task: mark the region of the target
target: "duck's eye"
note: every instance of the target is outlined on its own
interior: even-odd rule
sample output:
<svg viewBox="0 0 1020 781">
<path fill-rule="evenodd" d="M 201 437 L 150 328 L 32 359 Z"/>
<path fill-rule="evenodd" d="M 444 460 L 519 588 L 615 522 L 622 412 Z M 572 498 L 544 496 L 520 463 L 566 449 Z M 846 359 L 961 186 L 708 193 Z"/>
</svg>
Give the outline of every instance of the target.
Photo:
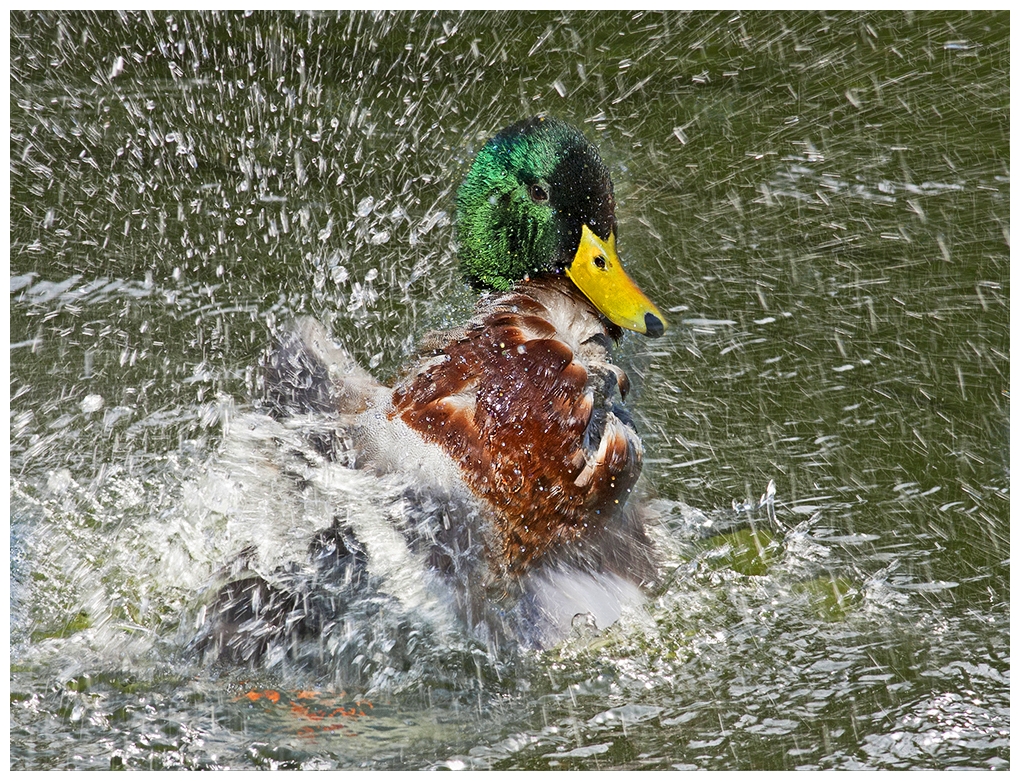
<svg viewBox="0 0 1020 781">
<path fill-rule="evenodd" d="M 606 260 L 603 256 L 599 255 L 594 258 L 594 264 L 597 268 L 601 270 L 606 268 Z"/>
<path fill-rule="evenodd" d="M 548 192 L 539 184 L 536 183 L 529 186 L 529 194 L 533 201 L 538 202 L 544 202 L 549 200 Z"/>
</svg>

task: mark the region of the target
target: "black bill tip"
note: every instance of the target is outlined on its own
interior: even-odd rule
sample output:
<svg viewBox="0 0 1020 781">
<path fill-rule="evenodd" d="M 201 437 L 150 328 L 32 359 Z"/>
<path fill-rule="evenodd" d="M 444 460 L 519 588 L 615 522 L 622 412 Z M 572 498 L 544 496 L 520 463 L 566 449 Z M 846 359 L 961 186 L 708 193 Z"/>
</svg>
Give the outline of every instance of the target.
<svg viewBox="0 0 1020 781">
<path fill-rule="evenodd" d="M 646 313 L 644 317 L 646 335 L 650 337 L 655 338 L 662 336 L 665 331 L 665 323 L 658 317 L 651 313 Z"/>
</svg>

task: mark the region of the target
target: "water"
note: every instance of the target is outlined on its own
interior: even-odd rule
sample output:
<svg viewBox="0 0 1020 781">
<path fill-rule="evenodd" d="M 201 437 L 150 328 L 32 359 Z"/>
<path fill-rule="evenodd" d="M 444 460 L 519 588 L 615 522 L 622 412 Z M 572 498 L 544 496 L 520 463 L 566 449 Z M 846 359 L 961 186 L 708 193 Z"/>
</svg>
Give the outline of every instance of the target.
<svg viewBox="0 0 1020 781">
<path fill-rule="evenodd" d="M 17 13 L 11 16 L 11 767 L 738 768 L 1005 768 L 1009 766 L 1009 14 L 774 14 L 98 15 Z M 311 471 L 313 490 L 288 495 L 250 424 L 258 361 L 274 329 L 294 313 L 315 313 L 381 378 L 396 372 L 420 333 L 464 320 L 472 299 L 457 277 L 451 220 L 454 190 L 478 146 L 501 126 L 541 110 L 581 125 L 611 166 L 619 200 L 620 244 L 632 274 L 670 316 L 675 328 L 655 343 L 630 335 L 622 344 L 646 451 L 645 488 L 662 514 L 667 578 L 647 609 L 598 638 L 579 638 L 548 654 L 496 660 L 430 615 L 426 602 L 352 628 L 364 651 L 302 668 L 209 666 L 189 649 L 205 586 L 243 538 L 287 558 L 337 505 L 368 519 L 392 497 L 326 468 Z"/>
</svg>

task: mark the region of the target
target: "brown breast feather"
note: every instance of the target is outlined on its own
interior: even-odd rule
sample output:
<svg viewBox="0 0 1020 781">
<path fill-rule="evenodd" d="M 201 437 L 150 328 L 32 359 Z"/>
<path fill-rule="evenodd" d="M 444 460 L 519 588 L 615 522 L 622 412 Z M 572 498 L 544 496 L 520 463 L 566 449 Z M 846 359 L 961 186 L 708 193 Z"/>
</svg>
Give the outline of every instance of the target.
<svg viewBox="0 0 1020 781">
<path fill-rule="evenodd" d="M 425 439 L 442 447 L 460 465 L 471 489 L 494 509 L 496 529 L 488 550 L 501 570 L 519 574 L 546 553 L 600 531 L 618 513 L 641 470 L 641 449 L 636 433 L 610 410 L 618 389 L 626 393 L 627 376 L 612 364 L 592 361 L 587 369 L 544 316 L 545 307 L 533 297 L 514 293 L 496 302 L 467 328 L 454 332 L 424 369 L 394 389 L 392 415 L 397 415 Z"/>
</svg>

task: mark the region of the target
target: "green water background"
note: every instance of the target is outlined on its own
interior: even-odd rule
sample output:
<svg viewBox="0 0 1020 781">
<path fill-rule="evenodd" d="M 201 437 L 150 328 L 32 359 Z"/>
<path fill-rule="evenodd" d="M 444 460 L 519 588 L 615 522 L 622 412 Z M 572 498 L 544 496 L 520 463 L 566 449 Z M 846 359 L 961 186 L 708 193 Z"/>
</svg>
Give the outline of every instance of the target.
<svg viewBox="0 0 1020 781">
<path fill-rule="evenodd" d="M 1009 767 L 1009 13 L 788 13 L 88 14 L 11 13 L 11 325 L 12 768 L 143 766 L 608 767 Z M 296 312 L 314 313 L 382 378 L 394 374 L 424 330 L 463 320 L 472 300 L 456 273 L 452 196 L 475 150 L 501 126 L 540 111 L 574 122 L 599 146 L 615 178 L 623 260 L 672 321 L 671 333 L 655 343 L 628 336 L 620 350 L 635 382 L 649 492 L 708 514 L 754 505 L 774 480 L 778 521 L 811 543 L 802 551 L 787 539 L 776 564 L 690 548 L 686 573 L 659 601 L 647 637 L 541 664 L 517 686 L 473 693 L 474 714 L 433 692 L 432 707 L 393 700 L 392 723 L 357 740 L 297 744 L 287 724 L 253 721 L 161 648 L 82 668 L 69 663 L 99 626 L 139 626 L 165 640 L 179 605 L 137 572 L 117 583 L 105 551 L 174 506 L 182 481 L 217 448 L 222 399 L 246 405 L 271 328 Z"/>
</svg>

